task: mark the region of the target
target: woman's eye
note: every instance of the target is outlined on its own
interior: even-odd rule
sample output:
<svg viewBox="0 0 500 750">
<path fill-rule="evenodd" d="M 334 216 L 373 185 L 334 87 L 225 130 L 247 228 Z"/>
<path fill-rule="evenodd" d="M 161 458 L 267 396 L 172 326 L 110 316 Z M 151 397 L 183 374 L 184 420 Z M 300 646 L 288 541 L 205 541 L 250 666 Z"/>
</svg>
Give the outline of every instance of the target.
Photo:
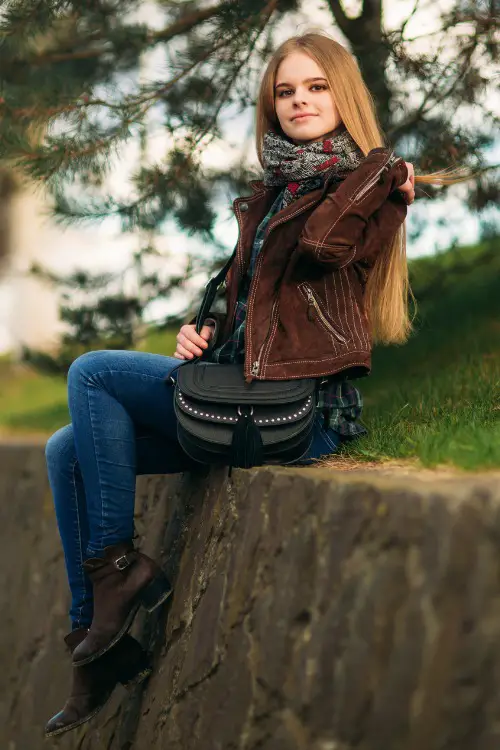
<svg viewBox="0 0 500 750">
<path fill-rule="evenodd" d="M 316 88 L 318 88 L 322 90 L 326 90 L 327 86 L 322 84 L 315 84 L 310 87 L 311 89 Z M 290 88 L 289 90 L 281 90 L 278 94 L 279 97 L 283 97 L 283 95 L 291 92 Z"/>
</svg>

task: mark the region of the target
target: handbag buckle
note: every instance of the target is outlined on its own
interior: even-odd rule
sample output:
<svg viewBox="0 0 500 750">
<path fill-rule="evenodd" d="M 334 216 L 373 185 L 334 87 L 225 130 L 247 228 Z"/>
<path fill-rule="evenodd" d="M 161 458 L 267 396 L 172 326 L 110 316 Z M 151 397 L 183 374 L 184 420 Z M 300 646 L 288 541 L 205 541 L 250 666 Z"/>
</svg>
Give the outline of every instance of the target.
<svg viewBox="0 0 500 750">
<path fill-rule="evenodd" d="M 238 405 L 237 410 L 238 415 L 242 415 L 241 407 L 242 406 Z M 253 415 L 254 411 L 254 408 L 252 404 L 250 407 L 250 415 Z"/>
</svg>

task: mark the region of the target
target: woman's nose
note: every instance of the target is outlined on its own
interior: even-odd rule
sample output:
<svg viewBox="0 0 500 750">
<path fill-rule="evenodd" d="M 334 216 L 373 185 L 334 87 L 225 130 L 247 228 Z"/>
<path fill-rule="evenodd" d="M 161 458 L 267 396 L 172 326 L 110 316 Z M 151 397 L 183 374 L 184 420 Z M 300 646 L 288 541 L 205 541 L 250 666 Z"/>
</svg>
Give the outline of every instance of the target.
<svg viewBox="0 0 500 750">
<path fill-rule="evenodd" d="M 305 91 L 301 89 L 297 89 L 294 94 L 293 101 L 294 99 L 294 103 L 299 103 L 304 105 L 307 104 L 307 96 Z"/>
</svg>

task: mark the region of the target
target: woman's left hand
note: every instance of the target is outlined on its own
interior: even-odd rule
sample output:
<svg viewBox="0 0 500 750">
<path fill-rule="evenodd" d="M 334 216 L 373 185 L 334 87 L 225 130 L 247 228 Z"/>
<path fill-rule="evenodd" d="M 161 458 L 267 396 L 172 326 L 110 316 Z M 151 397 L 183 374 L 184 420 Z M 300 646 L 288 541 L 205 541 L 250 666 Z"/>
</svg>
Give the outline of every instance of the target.
<svg viewBox="0 0 500 750">
<path fill-rule="evenodd" d="M 414 169 L 412 163 L 405 162 L 406 166 L 408 170 L 408 177 L 405 183 L 398 188 L 403 194 L 405 201 L 409 205 L 413 202 L 415 198 L 414 179 Z"/>
</svg>

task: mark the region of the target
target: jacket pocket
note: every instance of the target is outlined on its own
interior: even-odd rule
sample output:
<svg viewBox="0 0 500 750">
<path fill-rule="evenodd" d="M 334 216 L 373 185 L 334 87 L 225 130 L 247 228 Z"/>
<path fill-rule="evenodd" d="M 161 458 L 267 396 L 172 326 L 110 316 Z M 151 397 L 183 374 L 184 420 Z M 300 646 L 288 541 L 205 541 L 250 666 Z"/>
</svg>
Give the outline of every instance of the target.
<svg viewBox="0 0 500 750">
<path fill-rule="evenodd" d="M 308 311 L 307 313 L 309 320 L 317 319 L 324 328 L 339 341 L 346 344 L 347 340 L 343 334 L 333 323 L 325 313 L 317 296 L 311 286 L 305 282 L 303 282 L 298 285 L 299 290 L 306 300 L 308 305 Z"/>
</svg>

